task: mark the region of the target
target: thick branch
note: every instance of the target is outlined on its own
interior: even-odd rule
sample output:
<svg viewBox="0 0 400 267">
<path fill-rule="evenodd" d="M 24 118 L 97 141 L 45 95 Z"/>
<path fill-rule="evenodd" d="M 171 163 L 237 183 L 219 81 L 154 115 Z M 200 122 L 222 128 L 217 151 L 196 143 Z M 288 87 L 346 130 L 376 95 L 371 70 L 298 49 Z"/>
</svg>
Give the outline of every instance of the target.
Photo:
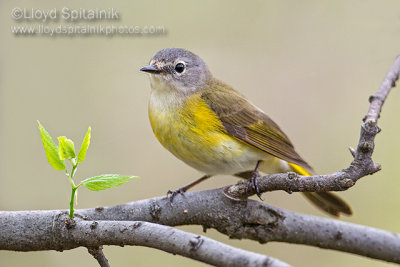
<svg viewBox="0 0 400 267">
<path fill-rule="evenodd" d="M 0 212 L 0 237 L 0 249 L 23 251 L 54 250 L 64 250 L 84 246 L 90 248 L 97 248 L 103 245 L 116 245 L 120 246 L 129 245 L 145 246 L 162 250 L 173 254 L 177 254 L 217 266 L 266 266 L 277 267 L 289 265 L 276 259 L 229 246 L 206 237 L 185 232 L 168 226 L 140 221 L 122 221 L 108 220 L 96 221 L 77 218 L 73 221 L 69 219 L 66 211 L 23 211 L 21 212 Z M 102 262 L 107 261 L 102 253 L 89 248 L 89 252 Z"/>
<path fill-rule="evenodd" d="M 352 253 L 372 258 L 393 262 L 400 263 L 400 235 L 381 230 L 349 223 L 290 212 L 254 200 L 240 201 L 233 201 L 225 197 L 222 193 L 222 188 L 208 191 L 194 192 L 188 192 L 183 196 L 177 195 L 172 205 L 167 197 L 148 199 L 111 207 L 81 210 L 77 210 L 76 214 L 88 220 L 95 221 L 101 226 L 109 220 L 111 225 L 120 226 L 124 228 L 127 221 L 146 221 L 170 226 L 187 225 L 201 225 L 205 228 L 214 228 L 232 238 L 240 239 L 245 238 L 259 241 L 261 243 L 275 241 L 309 245 Z M 109 242 L 108 239 L 95 239 L 100 242 L 84 241 L 89 236 L 84 236 L 82 240 L 75 238 L 70 239 L 62 232 L 54 230 L 56 223 L 66 212 L 62 211 L 18 211 L 16 212 L 0 212 L 0 249 L 27 251 L 50 249 L 64 250 L 79 246 L 95 247 L 102 244 L 118 244 Z M 135 235 L 122 235 L 124 242 L 136 242 L 136 232 Z M 93 234 L 99 233 L 97 238 L 107 234 L 108 230 L 103 232 L 98 229 Z"/>
<path fill-rule="evenodd" d="M 369 98 L 370 106 L 366 116 L 364 117 L 358 145 L 356 150 L 351 148 L 350 150 L 354 158 L 349 167 L 341 171 L 328 175 L 300 176 L 295 173 L 277 174 L 266 175 L 259 179 L 259 188 L 261 192 L 265 192 L 279 190 L 283 190 L 289 192 L 310 192 L 343 191 L 353 186 L 361 178 L 374 173 L 380 170 L 380 164 L 374 163 L 371 157 L 374 149 L 374 141 L 376 134 L 380 132 L 377 122 L 384 103 L 391 89 L 395 84 L 399 77 L 400 71 L 400 56 L 398 56 L 389 71 L 376 94 Z M 227 196 L 235 200 L 245 199 L 249 196 L 254 194 L 255 192 L 251 190 L 247 191 L 245 182 L 241 181 L 235 185 L 226 187 L 224 191 Z"/>
<path fill-rule="evenodd" d="M 213 228 L 232 238 L 240 239 L 244 238 L 258 241 L 264 243 L 271 241 L 275 241 L 302 244 L 337 250 L 392 262 L 400 263 L 400 236 L 390 232 L 331 219 L 326 219 L 308 215 L 304 215 L 280 209 L 261 202 L 251 200 L 243 201 L 233 201 L 221 195 L 222 189 L 216 189 L 207 191 L 195 192 L 190 192 L 175 198 L 172 206 L 167 198 L 155 198 L 97 210 L 92 209 L 79 211 L 79 213 L 92 219 L 101 220 L 144 220 L 172 226 L 193 224 L 201 225 L 205 228 Z"/>
</svg>

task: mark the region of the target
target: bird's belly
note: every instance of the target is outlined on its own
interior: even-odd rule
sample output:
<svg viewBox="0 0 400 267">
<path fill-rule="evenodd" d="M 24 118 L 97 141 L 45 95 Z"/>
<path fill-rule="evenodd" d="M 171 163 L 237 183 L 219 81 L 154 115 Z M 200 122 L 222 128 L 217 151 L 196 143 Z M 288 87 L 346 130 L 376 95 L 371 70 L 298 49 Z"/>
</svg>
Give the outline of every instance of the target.
<svg viewBox="0 0 400 267">
<path fill-rule="evenodd" d="M 171 110 L 163 108 L 159 108 L 150 101 L 149 112 L 150 121 L 155 135 L 162 145 L 178 158 L 197 170 L 210 175 L 217 174 L 233 174 L 253 169 L 258 160 L 267 157 L 266 153 L 236 139 L 225 132 L 221 123 L 209 109 L 200 105 L 191 106 L 190 112 L 186 110 L 184 106 L 179 109 L 175 109 Z"/>
<path fill-rule="evenodd" d="M 212 175 L 215 174 L 233 174 L 254 168 L 261 156 L 259 152 L 224 134 L 216 132 L 210 132 L 205 135 L 198 133 L 189 127 L 180 127 L 175 123 L 171 123 L 177 127 L 168 126 L 160 131 L 154 131 L 161 144 L 177 157 L 190 166 L 204 173 Z"/>
</svg>

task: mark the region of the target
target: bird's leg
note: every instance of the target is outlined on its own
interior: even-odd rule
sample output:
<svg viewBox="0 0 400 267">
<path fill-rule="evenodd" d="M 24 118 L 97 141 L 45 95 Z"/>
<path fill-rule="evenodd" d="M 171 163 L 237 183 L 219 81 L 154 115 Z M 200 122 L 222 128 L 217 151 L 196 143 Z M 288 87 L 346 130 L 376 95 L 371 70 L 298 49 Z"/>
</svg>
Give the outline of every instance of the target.
<svg viewBox="0 0 400 267">
<path fill-rule="evenodd" d="M 260 165 L 262 161 L 260 159 L 257 163 L 255 168 L 251 176 L 248 180 L 246 187 L 246 191 L 247 193 L 250 186 L 250 184 L 252 188 L 256 193 L 259 198 L 259 199 L 263 201 L 263 199 L 261 196 L 261 194 L 259 188 L 258 179 L 259 175 L 259 171 L 258 170 Z"/>
<path fill-rule="evenodd" d="M 171 197 L 170 198 L 171 203 L 172 202 L 174 197 L 178 194 L 183 194 L 189 189 L 202 182 L 211 177 L 211 175 L 205 175 L 200 178 L 178 189 L 173 191 L 169 190 L 168 189 L 167 196 Z"/>
</svg>

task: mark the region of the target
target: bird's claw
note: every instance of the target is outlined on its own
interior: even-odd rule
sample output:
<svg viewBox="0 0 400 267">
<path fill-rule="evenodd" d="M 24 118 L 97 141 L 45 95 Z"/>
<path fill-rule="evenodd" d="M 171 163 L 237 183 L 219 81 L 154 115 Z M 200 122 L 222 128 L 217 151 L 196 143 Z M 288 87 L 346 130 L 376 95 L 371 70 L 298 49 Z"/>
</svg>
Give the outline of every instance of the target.
<svg viewBox="0 0 400 267">
<path fill-rule="evenodd" d="M 167 199 L 168 197 L 171 203 L 172 203 L 174 198 L 179 194 L 183 195 L 185 192 L 184 188 L 180 188 L 176 190 L 171 191 L 173 190 L 168 190 L 167 193 Z"/>
<path fill-rule="evenodd" d="M 261 196 L 261 192 L 260 192 L 258 180 L 259 174 L 258 170 L 255 170 L 252 174 L 252 176 L 248 179 L 246 187 L 246 192 L 250 192 L 249 191 L 251 185 L 251 189 L 256 192 L 256 194 L 259 198 L 259 199 L 263 201 L 264 200 Z"/>
</svg>

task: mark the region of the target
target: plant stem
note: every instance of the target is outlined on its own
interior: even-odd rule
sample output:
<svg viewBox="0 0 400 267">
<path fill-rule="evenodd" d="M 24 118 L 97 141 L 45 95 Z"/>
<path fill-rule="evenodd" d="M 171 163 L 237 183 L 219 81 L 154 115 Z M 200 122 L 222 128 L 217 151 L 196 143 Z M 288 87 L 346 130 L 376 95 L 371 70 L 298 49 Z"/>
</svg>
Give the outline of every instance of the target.
<svg viewBox="0 0 400 267">
<path fill-rule="evenodd" d="M 78 188 L 79 187 L 72 187 L 71 197 L 70 202 L 70 210 L 69 215 L 70 219 L 73 219 L 74 217 L 74 205 L 75 193 Z"/>
<path fill-rule="evenodd" d="M 70 177 L 73 178 L 77 168 L 78 164 L 75 158 L 71 159 L 70 160 L 72 167 L 71 173 Z"/>
<path fill-rule="evenodd" d="M 73 177 L 76 171 L 78 165 L 75 159 L 70 160 L 70 161 L 72 165 L 72 169 L 70 175 L 68 175 L 70 183 L 71 183 L 72 189 L 70 203 L 70 210 L 69 215 L 70 219 L 73 219 L 74 217 L 74 203 L 76 190 L 78 189 L 80 185 L 76 186 L 73 180 Z"/>
<path fill-rule="evenodd" d="M 71 177 L 72 179 L 76 171 L 78 164 L 74 164 L 71 172 Z"/>
</svg>

